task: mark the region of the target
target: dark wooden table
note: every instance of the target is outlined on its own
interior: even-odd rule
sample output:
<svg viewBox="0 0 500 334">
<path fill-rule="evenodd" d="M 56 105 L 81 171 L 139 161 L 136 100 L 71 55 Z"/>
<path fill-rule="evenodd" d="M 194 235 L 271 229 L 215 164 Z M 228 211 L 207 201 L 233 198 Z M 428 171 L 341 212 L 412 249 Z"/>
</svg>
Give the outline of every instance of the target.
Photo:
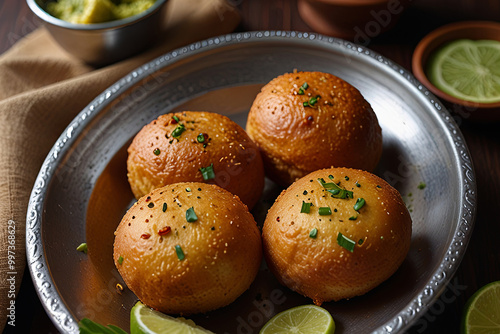
<svg viewBox="0 0 500 334">
<path fill-rule="evenodd" d="M 478 189 L 478 207 L 475 228 L 466 253 L 456 274 L 439 300 L 409 332 L 414 333 L 457 333 L 466 300 L 480 287 L 492 281 L 500 280 L 500 248 L 498 240 L 500 235 L 500 222 L 496 214 L 500 201 L 500 131 L 495 123 L 479 124 L 458 116 L 457 118 L 473 159 Z M 489 20 L 500 21 L 500 2 L 496 0 L 414 0 L 410 8 L 406 10 L 394 29 L 370 40 L 366 46 L 391 59 L 405 68 L 411 71 L 411 57 L 414 47 L 423 36 L 440 25 L 461 20 Z M 243 19 L 237 30 L 287 30 L 312 31 L 301 19 L 296 8 L 296 0 L 230 0 L 241 10 Z M 16 328 L 7 325 L 3 333 L 58 333 L 46 315 L 37 297 L 28 271 L 26 270 L 17 300 L 17 317 Z M 23 0 L 0 0 L 0 53 L 4 52 L 25 35 L 40 25 Z"/>
</svg>

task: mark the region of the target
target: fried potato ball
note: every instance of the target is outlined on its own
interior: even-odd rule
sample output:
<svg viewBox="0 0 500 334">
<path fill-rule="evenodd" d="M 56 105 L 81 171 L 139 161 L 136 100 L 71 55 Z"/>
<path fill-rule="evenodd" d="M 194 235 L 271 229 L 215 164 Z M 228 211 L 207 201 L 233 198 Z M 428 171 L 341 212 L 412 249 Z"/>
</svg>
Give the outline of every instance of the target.
<svg viewBox="0 0 500 334">
<path fill-rule="evenodd" d="M 257 273 L 262 259 L 262 249 L 260 232 L 252 215 L 238 197 L 215 185 L 191 182 L 171 184 L 154 190 L 149 194 L 139 199 L 126 213 L 115 232 L 114 253 L 114 262 L 126 285 L 145 304 L 164 313 L 175 314 L 191 314 L 210 311 L 229 304 L 249 288 Z"/>
<path fill-rule="evenodd" d="M 261 150 L 267 175 L 280 185 L 287 186 L 296 180 L 315 170 L 332 167 L 347 167 L 371 171 L 376 167 L 382 152 L 382 132 L 375 114 L 370 105 L 356 88 L 347 82 L 329 73 L 317 72 L 299 72 L 284 74 L 272 80 L 262 88 L 252 105 L 247 119 L 246 130 Z"/>
<path fill-rule="evenodd" d="M 281 193 L 269 211 L 263 227 L 263 244 L 265 257 L 269 267 L 282 284 L 299 293 L 312 299 L 318 305 L 326 301 L 337 301 L 363 295 L 389 278 L 398 268 L 406 257 L 410 247 L 412 228 L 411 217 L 398 191 L 376 175 L 360 170 L 344 168 L 331 168 L 316 171 L 298 180 Z"/>
<path fill-rule="evenodd" d="M 136 135 L 128 149 L 128 157 L 127 162 L 128 178 L 132 191 L 137 199 L 145 195 L 154 189 L 169 184 L 183 182 L 204 182 L 218 185 L 236 195 L 251 209 L 259 199 L 264 186 L 264 173 L 262 160 L 258 148 L 241 127 L 226 116 L 209 112 L 192 112 L 186 111 L 162 115 L 142 128 L 140 132 Z"/>
</svg>

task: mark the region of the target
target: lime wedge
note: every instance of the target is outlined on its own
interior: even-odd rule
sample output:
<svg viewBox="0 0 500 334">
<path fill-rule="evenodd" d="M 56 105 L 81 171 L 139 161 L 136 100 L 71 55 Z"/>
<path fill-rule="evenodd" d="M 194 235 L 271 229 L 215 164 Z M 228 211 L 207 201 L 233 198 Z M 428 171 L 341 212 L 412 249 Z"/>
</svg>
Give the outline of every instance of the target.
<svg viewBox="0 0 500 334">
<path fill-rule="evenodd" d="M 436 51 L 430 58 L 428 64 L 427 75 L 430 81 L 439 89 L 448 94 L 461 99 L 473 102 L 486 103 L 500 102 L 500 42 L 492 40 L 467 40 L 461 39 L 449 43 Z"/>
<path fill-rule="evenodd" d="M 277 314 L 266 323 L 259 333 L 262 334 L 287 334 L 291 333 L 302 334 L 333 334 L 335 330 L 335 324 L 332 317 L 328 311 L 320 307 L 313 305 L 302 305 L 289 309 Z"/>
<path fill-rule="evenodd" d="M 214 333 L 196 325 L 192 320 L 181 318 L 175 318 L 151 309 L 140 302 L 137 302 L 132 309 L 131 312 L 130 326 L 131 334 L 186 334 L 214 334 Z"/>
<path fill-rule="evenodd" d="M 468 301 L 465 307 L 465 312 L 462 321 L 462 332 L 468 334 L 473 334 L 500 333 L 500 281 L 496 281 L 486 285 L 477 291 Z"/>
</svg>

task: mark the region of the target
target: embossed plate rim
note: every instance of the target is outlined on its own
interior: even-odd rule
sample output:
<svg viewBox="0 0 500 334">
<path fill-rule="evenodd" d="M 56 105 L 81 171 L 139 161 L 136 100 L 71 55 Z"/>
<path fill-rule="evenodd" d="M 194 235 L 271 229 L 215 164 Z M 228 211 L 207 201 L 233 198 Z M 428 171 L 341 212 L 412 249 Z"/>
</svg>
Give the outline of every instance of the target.
<svg viewBox="0 0 500 334">
<path fill-rule="evenodd" d="M 177 49 L 157 58 L 133 71 L 107 89 L 82 110 L 61 135 L 47 156 L 36 179 L 29 201 L 26 223 L 26 242 L 28 266 L 38 294 L 46 311 L 59 330 L 66 332 L 78 332 L 78 327 L 70 312 L 62 301 L 50 276 L 44 256 L 41 234 L 41 215 L 46 192 L 51 177 L 65 151 L 79 130 L 84 128 L 102 108 L 106 107 L 117 96 L 142 79 L 160 69 L 181 59 L 222 46 L 237 43 L 277 39 L 281 40 L 300 41 L 308 40 L 312 43 L 323 43 L 347 50 L 357 57 L 370 57 L 383 64 L 412 84 L 427 100 L 433 107 L 436 114 L 445 125 L 455 145 L 460 160 L 461 184 L 461 200 L 463 204 L 460 208 L 460 219 L 446 253 L 452 261 L 441 262 L 439 268 L 432 273 L 432 278 L 418 296 L 414 299 L 392 319 L 374 331 L 376 333 L 389 333 L 400 332 L 407 328 L 425 312 L 439 296 L 457 269 L 464 254 L 473 229 L 476 210 L 476 182 L 472 162 L 464 139 L 457 125 L 446 109 L 432 93 L 414 78 L 412 74 L 390 60 L 367 48 L 347 41 L 318 34 L 289 31 L 256 31 L 223 35 L 198 42 Z"/>
</svg>

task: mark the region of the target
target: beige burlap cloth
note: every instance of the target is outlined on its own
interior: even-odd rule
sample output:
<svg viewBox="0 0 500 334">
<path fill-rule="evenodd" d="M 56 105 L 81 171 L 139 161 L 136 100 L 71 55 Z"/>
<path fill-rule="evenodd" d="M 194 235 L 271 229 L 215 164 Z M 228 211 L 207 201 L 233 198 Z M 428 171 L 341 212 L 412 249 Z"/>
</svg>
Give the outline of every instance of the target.
<svg viewBox="0 0 500 334">
<path fill-rule="evenodd" d="M 43 27 L 26 36 L 0 57 L 0 260 L 0 331 L 6 326 L 9 305 L 14 301 L 13 289 L 17 295 L 26 264 L 25 253 L 25 232 L 26 212 L 31 190 L 42 163 L 52 146 L 64 129 L 81 110 L 105 89 L 137 67 L 173 49 L 199 40 L 233 31 L 238 24 L 240 18 L 237 10 L 223 0 L 170 0 L 168 4 L 166 29 L 161 38 L 160 42 L 151 49 L 137 56 L 109 66 L 98 69 L 93 68 L 72 57 L 59 47 Z"/>
</svg>

